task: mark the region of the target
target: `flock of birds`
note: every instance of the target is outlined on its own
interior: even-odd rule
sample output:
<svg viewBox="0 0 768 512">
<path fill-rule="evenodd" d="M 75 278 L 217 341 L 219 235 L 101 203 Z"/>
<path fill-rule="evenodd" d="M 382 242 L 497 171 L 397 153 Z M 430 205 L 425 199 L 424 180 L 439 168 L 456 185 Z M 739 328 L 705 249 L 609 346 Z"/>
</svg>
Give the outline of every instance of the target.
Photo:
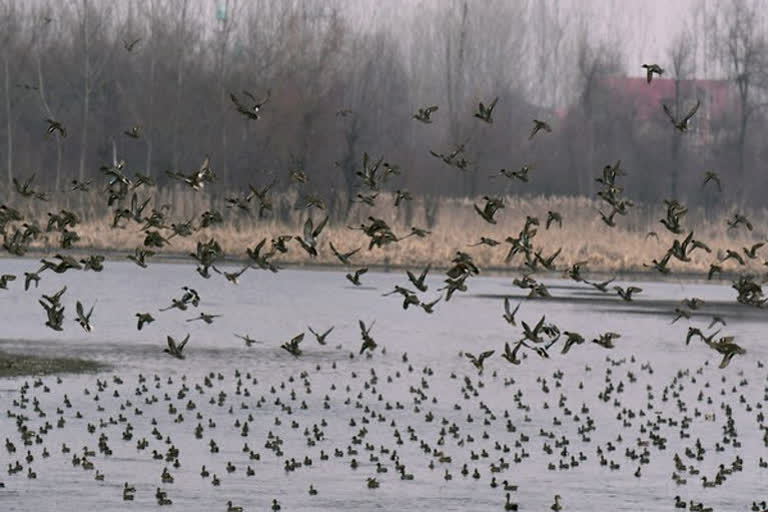
<svg viewBox="0 0 768 512">
<path fill-rule="evenodd" d="M 313 259 L 324 249 L 323 232 L 330 218 L 325 213 L 319 221 L 312 213 L 326 210 L 325 201 L 307 190 L 310 179 L 302 169 L 289 171 L 289 181 L 302 189 L 299 207 L 309 211 L 301 233 L 265 238 L 246 250 L 247 261 L 233 273 L 222 269 L 225 255 L 215 237 L 201 237 L 202 232 L 224 222 L 224 215 L 213 208 L 192 219 L 171 220 L 168 205 L 150 208 L 151 196 L 142 194 L 156 185 L 150 176 L 136 172 L 131 178 L 115 153 L 111 163 L 101 167 L 114 230 L 138 225 L 144 240 L 127 258 L 145 269 L 159 250 L 172 246 L 173 238 L 199 236 L 195 251 L 189 255 L 196 262 L 196 272 L 205 280 L 219 274 L 235 286 L 246 271 L 279 272 L 277 258 L 291 250 L 303 250 Z M 336 448 L 332 454 L 320 449 L 319 460 L 348 457 L 353 470 L 362 463 L 363 452 L 379 473 L 387 471 L 385 460 L 389 459 L 403 480 L 413 479 L 394 446 L 377 448 L 364 440 L 370 423 L 391 424 L 396 446 L 410 439 L 430 458 L 430 468 L 452 462 L 445 444 L 452 437 L 461 449 L 475 440 L 455 422 L 443 418 L 439 435 L 430 438 L 411 425 L 403 427 L 389 414 L 363 401 L 363 393 L 376 391 L 379 379 L 372 367 L 370 376 L 357 394 L 347 385 L 343 405 L 366 411 L 349 422 L 356 429 L 348 446 Z M 524 272 L 512 282 L 533 298 L 551 298 L 547 285 L 533 277 L 538 271 L 559 272 L 575 282 L 631 302 L 643 289 L 613 285 L 614 278 L 600 282 L 585 278 L 586 260 L 558 267 L 560 249 L 548 254 L 534 244 L 538 230 L 563 228 L 563 217 L 550 210 L 545 221 L 528 215 L 520 232 L 501 241 L 484 236 L 470 247 L 508 245 L 506 263 L 519 263 Z M 4 248 L 10 255 L 25 256 L 31 244 L 49 233 L 56 233 L 61 250 L 77 249 L 79 216 L 69 210 L 49 211 L 46 225 L 8 204 L 0 205 L 0 227 Z M 140 404 L 149 411 L 160 401 L 151 389 L 152 381 L 140 375 L 131 387 L 115 376 L 112 383 L 98 378 L 94 397 L 108 398 L 106 389 L 114 389 L 113 403 L 121 412 L 86 427 L 91 434 L 100 429 L 99 452 L 107 456 L 113 452 L 106 430 L 120 425 L 124 443 L 134 440 L 133 423 L 147 427 Z M 447 265 L 440 293 L 428 297 L 430 265 L 416 273 L 406 271 L 407 282 L 384 294 L 402 300 L 402 309 L 417 308 L 431 315 L 439 303 L 468 290 L 468 281 L 481 272 L 470 253 L 459 250 Z M 609 366 L 600 400 L 614 403 L 625 428 L 632 425 L 637 416 L 646 417 L 640 431 L 648 436 L 624 452 L 629 460 L 639 461 L 635 477 L 650 460 L 649 446 L 663 447 L 668 439 L 656 431 L 676 429 L 684 440 L 693 420 L 680 400 L 678 417 L 646 416 L 641 407 L 634 410 L 616 397 L 626 384 L 612 380 Z M 535 323 L 519 320 L 520 334 L 498 352 L 510 365 L 521 365 L 528 353 L 547 360 L 558 342 L 563 356 L 591 337 L 561 327 L 542 316 Z M 181 423 L 184 409 L 197 418 L 196 439 L 215 428 L 213 416 L 206 418 L 197 406 L 210 393 L 210 404 L 221 407 L 229 401 L 224 390 L 214 393 L 215 383 L 227 378 L 210 374 L 194 384 L 168 378 L 164 392 L 169 412 Z M 646 267 L 663 274 L 670 274 L 670 261 L 689 262 L 694 251 L 713 251 L 682 226 L 688 208 L 674 198 L 665 200 L 666 212 L 660 223 L 680 239 Z M 634 206 L 617 180 L 625 174 L 620 161 L 604 166 L 597 195 L 605 206 L 598 213 L 610 228 Z M 98 253 L 77 258 L 62 252 L 40 260 L 40 266 L 24 273 L 24 291 L 39 286 L 47 272 L 62 274 L 74 271 L 103 271 L 106 258 Z M 7 416 L 14 419 L 24 447 L 45 444 L 45 436 L 53 425 L 32 429 L 26 411 L 30 404 L 41 417 L 48 417 L 32 390 L 42 387 L 47 394 L 51 389 L 39 379 L 32 388 L 25 383 Z M 389 178 L 402 172 L 398 166 L 364 153 L 358 176 L 360 189 L 355 201 L 372 207 Z M 721 357 L 720 369 L 747 350 L 713 327 L 726 321 L 715 315 L 707 329 L 689 326 L 685 344 L 697 339 Z M 491 475 L 500 473 L 530 456 L 525 444 L 531 440 L 521 433 L 511 448 L 502 437 L 494 439 L 492 448 L 471 449 L 471 461 L 487 459 L 494 450 L 500 458 L 489 463 Z M 368 216 L 365 222 L 348 228 L 361 231 L 368 239 L 367 250 L 379 249 L 411 237 L 428 237 L 430 231 L 414 226 L 409 233 L 398 235 L 384 219 Z M 225 199 L 227 207 L 235 212 L 264 218 L 273 211 L 271 192 L 277 180 Z M 588 456 L 568 447 L 569 441 L 541 428 L 545 454 L 559 453 L 560 460 L 549 464 L 551 470 L 574 468 Z M 139 332 L 155 321 L 158 314 L 171 310 L 187 311 L 200 306 L 200 293 L 187 285 L 158 312 L 135 312 Z M 46 327 L 58 332 L 64 330 L 66 286 L 40 299 Z M 491 348 L 479 352 L 462 354 L 478 372 L 477 382 L 466 376 L 460 384 L 461 396 L 470 401 L 481 393 L 484 365 L 498 350 Z M 742 274 L 733 283 L 738 303 L 759 308 L 766 303 L 758 276 Z M 207 157 L 194 172 L 167 171 L 169 177 L 198 192 L 217 181 Z M 257 121 L 272 95 L 269 90 L 261 100 L 246 90 L 241 96 L 229 95 L 237 112 L 249 121 Z M 353 286 L 361 286 L 368 267 L 356 267 L 353 260 L 364 247 L 342 248 L 327 244 L 342 266 L 351 268 L 345 277 Z M 721 271 L 729 259 L 741 265 L 758 258 L 763 241 L 741 251 L 726 248 L 710 266 L 709 279 Z M 428 378 L 434 371 L 426 367 L 418 383 L 409 385 L 416 413 L 426 411 L 427 424 L 437 419 L 427 406 L 438 398 L 428 396 Z M 181 445 L 161 433 L 155 418 L 151 419 L 152 436 L 167 446 L 164 453 L 156 449 L 152 458 L 180 468 Z M 484 203 L 474 205 L 474 211 L 488 224 L 498 224 L 497 215 L 505 206 L 503 196 L 483 196 Z M 467 141 L 444 152 L 430 151 L 432 156 L 464 172 L 470 164 L 465 153 Z M 13 180 L 19 201 L 50 201 L 48 194 L 36 188 L 34 175 L 24 181 Z M 298 393 L 283 380 L 279 392 L 272 386 L 273 404 L 290 417 Z M 372 333 L 375 322 L 358 321 L 361 341 L 358 354 L 370 356 L 379 347 Z M 95 306 L 75 301 L 75 320 L 87 334 L 93 331 Z M 677 131 L 686 132 L 700 105 L 700 101 L 684 115 L 661 108 Z M 167 334 L 164 353 L 184 360 L 190 334 L 181 339 Z M 516 170 L 502 169 L 490 177 L 528 183 L 533 167 L 527 164 Z M 586 443 L 595 427 L 587 405 L 580 407 L 578 437 Z M 723 466 L 712 481 L 703 477 L 704 487 L 721 484 L 731 473 L 741 471 L 744 463 L 738 456 L 729 467 Z M 675 308 L 672 323 L 688 318 L 704 301 L 691 297 Z M 622 436 L 597 448 L 600 465 L 618 470 L 621 463 L 607 458 Z M 679 374 L 663 390 L 663 401 L 682 392 L 684 379 L 695 383 L 695 375 Z M 304 426 L 304 442 L 310 447 L 324 440 L 325 417 L 320 425 Z M 726 408 L 722 444 L 734 446 L 738 443 L 730 406 Z M 255 425 L 252 411 L 244 417 L 235 412 L 230 401 L 229 414 L 236 416 L 235 425 L 244 439 Z M 505 490 L 505 510 L 518 510 L 510 496 L 517 486 L 493 476 L 489 486 Z M 501 316 L 511 327 L 518 327 L 517 313 L 522 306 L 505 297 Z M 281 348 L 298 359 L 303 356 L 304 331 L 281 344 Z M 258 377 L 236 371 L 236 395 L 249 396 L 249 383 L 257 387 Z M 589 343 L 612 350 L 621 334 L 609 331 L 593 335 Z M 93 470 L 95 453 L 87 447 L 71 456 L 73 465 Z M 487 104 L 480 102 L 474 118 L 492 125 L 497 98 Z M 676 454 L 674 481 L 683 486 L 685 473 L 699 474 Z M 435 105 L 419 108 L 412 119 L 429 125 L 440 108 Z M 284 456 L 281 437 L 270 432 L 264 446 L 278 458 Z M 314 463 L 309 455 L 302 458 L 284 458 L 286 473 Z M 70 399 L 65 394 L 55 408 L 59 428 L 63 428 Z M 738 213 L 728 222 L 728 229 L 754 229 L 748 218 Z M 552 132 L 551 124 L 535 118 L 529 139 Z M 497 425 L 497 415 L 481 401 L 479 413 L 485 426 Z M 700 512 L 712 510 L 701 503 L 677 498 L 674 506 Z M 311 393 L 311 381 L 308 371 L 286 380 Z M 47 119 L 50 136 L 67 137 L 66 127 L 59 120 Z M 329 343 L 334 326 L 309 332 L 321 346 Z M 71 180 L 71 193 L 90 191 L 94 180 Z M 699 441 L 685 451 L 692 460 L 702 461 L 705 450 Z M 221 315 L 202 312 L 186 321 L 211 324 Z M 550 383 L 561 388 L 563 375 L 556 372 L 552 380 L 536 379 L 547 394 Z M 395 190 L 394 208 L 412 199 L 407 190 Z M 254 404 L 241 403 L 240 412 L 268 406 L 265 394 Z M 155 495 L 158 505 L 170 505 L 173 499 L 158 486 Z M 648 83 L 665 71 L 656 64 L 646 65 Z M 126 482 L 122 490 L 123 500 L 134 501 L 136 487 Z M 530 408 L 518 392 L 512 398 L 527 419 Z M 565 417 L 573 414 L 563 393 L 556 404 Z M 464 464 L 461 475 L 482 479 L 480 471 Z M 7 289 L 18 276 L 1 274 L 0 289 Z M 718 174 L 707 172 L 704 183 L 722 187 Z M 27 477 L 36 478 L 31 465 L 37 457 L 27 450 Z M 325 395 L 323 409 L 335 408 L 340 397 Z M 23 473 L 24 462 L 8 463 L 9 474 Z M 504 430 L 512 434 L 517 430 L 505 409 Z M 256 462 L 262 456 L 246 444 L 242 451 Z M 141 138 L 140 125 L 125 130 L 126 137 Z M 564 510 L 561 496 L 554 496 L 551 511 Z M 174 483 L 167 465 L 161 476 L 162 484 Z M 245 334 L 235 334 L 249 347 L 258 341 Z M 366 486 L 373 489 L 380 485 L 377 475 L 366 479 Z M 141 452 L 151 444 L 142 436 L 135 446 Z M 403 404 L 386 402 L 385 411 L 404 409 Z M 18 453 L 15 443 L 6 438 L 8 455 Z M 388 383 L 404 378 L 399 370 L 386 378 Z M 415 373 L 403 354 L 404 375 Z M 240 467 L 228 460 L 226 472 L 233 473 Z M 208 443 L 212 454 L 219 450 L 213 436 Z M 163 379 L 154 376 L 155 391 L 163 388 Z M 224 478 L 214 474 L 210 481 L 217 487 Z M 768 510 L 764 502 L 754 504 L 753 510 Z M 135 398 L 121 398 L 134 386 Z M 207 480 L 211 473 L 203 466 L 200 476 Z M 229 501 L 228 512 L 243 510 Z M 280 510 L 281 504 L 274 498 L 271 509 Z M 630 382 L 637 381 L 632 369 L 627 374 Z M 763 430 L 763 412 L 758 413 L 758 422 Z M 650 364 L 639 369 L 652 375 Z M 315 496 L 319 490 L 310 485 L 309 494 Z M 341 109 L 341 118 L 355 113 Z M 454 478 L 446 467 L 444 480 Z M 201 396 L 196 402 L 189 396 L 196 392 Z M 105 478 L 96 468 L 96 481 Z M 760 402 L 745 407 L 761 409 Z M 130 52 L 139 40 L 125 47 Z M 469 406 L 454 404 L 455 411 Z M 50 456 L 46 445 L 41 457 Z M 623 359 L 612 366 L 628 365 Z M 71 453 L 65 443 L 61 452 Z M 284 420 L 275 416 L 275 426 Z M 254 474 L 250 464 L 245 474 Z M 648 405 L 654 401 L 649 390 Z M 100 412 L 108 410 L 101 401 Z M 768 445 L 768 428 L 763 441 Z"/>
</svg>

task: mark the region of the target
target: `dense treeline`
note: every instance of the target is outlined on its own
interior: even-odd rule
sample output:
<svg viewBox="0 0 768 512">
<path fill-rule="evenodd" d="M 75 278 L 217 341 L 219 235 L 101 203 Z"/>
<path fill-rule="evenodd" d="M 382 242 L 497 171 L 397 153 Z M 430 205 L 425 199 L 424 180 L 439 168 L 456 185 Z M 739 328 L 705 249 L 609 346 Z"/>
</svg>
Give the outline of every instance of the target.
<svg viewBox="0 0 768 512">
<path fill-rule="evenodd" d="M 267 183 L 277 175 L 277 189 L 291 186 L 287 173 L 302 168 L 310 178 L 309 188 L 337 211 L 348 209 L 359 183 L 357 175 L 365 151 L 402 169 L 387 186 L 433 197 L 497 193 L 594 195 L 594 178 L 605 164 L 619 159 L 630 174 L 624 179 L 626 195 L 637 201 L 654 201 L 670 196 L 710 206 L 736 201 L 758 204 L 766 188 L 765 147 L 759 135 L 768 127 L 763 107 L 768 79 L 767 54 L 759 1 L 735 0 L 719 3 L 715 11 L 695 10 L 666 54 L 647 57 L 666 69 L 663 77 L 676 80 L 671 106 L 681 112 L 700 96 L 696 87 L 683 87 L 688 79 L 715 77 L 729 82 L 732 99 L 722 115 L 708 120 L 708 137 L 677 133 L 661 111 L 647 120 L 638 114 L 626 92 L 610 86 L 604 76 L 639 75 L 641 62 L 629 62 L 620 37 L 602 37 L 579 1 L 569 9 L 554 1 L 423 2 L 416 18 L 385 24 L 386 8 L 372 5 L 350 17 L 350 1 L 220 0 L 212 4 L 189 0 L 150 0 L 46 2 L 0 0 L 0 92 L 0 166 L 4 171 L 0 192 L 11 191 L 12 177 L 24 178 L 35 172 L 52 190 L 65 188 L 73 178 L 99 180 L 99 166 L 112 162 L 112 143 L 130 171 L 149 173 L 161 184 L 167 182 L 166 170 L 192 171 L 208 154 L 224 192 Z M 236 111 L 229 94 L 245 91 L 269 99 L 258 120 L 248 120 Z M 465 141 L 468 166 L 463 170 L 448 166 L 428 152 L 446 153 Z M 529 184 L 488 178 L 502 168 L 516 169 L 526 164 L 533 166 Z M 720 172 L 727 194 L 722 196 L 700 187 L 705 169 Z M 472 117 L 478 104 L 499 96 L 492 125 Z M 418 107 L 440 105 L 430 125 L 411 118 Z M 534 117 L 548 121 L 554 130 L 528 140 Z M 62 123 L 67 136 L 46 133 L 48 117 Z M 621 16 L 620 4 L 604 17 Z M 139 139 L 124 134 L 137 126 Z"/>
</svg>

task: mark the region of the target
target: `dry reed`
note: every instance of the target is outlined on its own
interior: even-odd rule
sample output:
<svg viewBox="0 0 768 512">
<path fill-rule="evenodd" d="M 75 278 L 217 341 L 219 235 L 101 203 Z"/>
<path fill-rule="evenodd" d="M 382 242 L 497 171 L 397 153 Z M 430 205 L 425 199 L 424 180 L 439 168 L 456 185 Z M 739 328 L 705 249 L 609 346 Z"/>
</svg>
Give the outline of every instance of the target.
<svg viewBox="0 0 768 512">
<path fill-rule="evenodd" d="M 516 236 L 528 216 L 537 216 L 541 223 L 533 243 L 545 257 L 562 248 L 556 263 L 559 269 L 578 261 L 588 261 L 590 271 L 629 272 L 648 270 L 644 265 L 662 257 L 677 236 L 667 231 L 659 222 L 665 211 L 661 205 L 636 205 L 627 216 L 617 216 L 617 226 L 612 229 L 603 223 L 598 213 L 599 202 L 585 197 L 505 197 L 505 208 L 497 213 L 498 224 L 488 224 L 474 211 L 473 202 L 482 206 L 482 200 L 418 197 L 405 206 L 394 208 L 392 195 L 381 193 L 374 207 L 355 205 L 343 219 L 332 219 L 321 236 L 321 249 L 318 258 L 311 259 L 297 244 L 290 244 L 293 250 L 274 259 L 280 264 L 339 264 L 327 245 L 331 241 L 341 252 L 364 246 L 352 259 L 356 266 L 372 265 L 418 267 L 431 263 L 437 266 L 446 265 L 458 250 L 470 252 L 480 268 L 507 269 L 519 268 L 523 263 L 519 256 L 508 264 L 504 261 L 510 245 L 502 241 L 508 236 Z M 224 198 L 175 187 L 153 190 L 154 197 L 146 211 L 163 204 L 171 205 L 167 215 L 176 222 L 198 218 L 203 211 L 215 208 L 225 214 L 225 223 L 198 232 L 187 238 L 174 237 L 171 244 L 157 252 L 169 255 L 183 255 L 195 250 L 196 242 L 216 238 L 229 259 L 246 259 L 246 247 L 253 247 L 263 238 L 270 239 L 279 235 L 300 235 L 308 210 L 294 208 L 298 198 L 295 192 L 272 195 L 275 208 L 269 217 L 259 220 L 257 215 L 225 208 Z M 92 192 L 67 196 L 66 202 L 50 203 L 15 199 L 11 202 L 30 218 L 36 218 L 45 226 L 47 212 L 68 208 L 81 216 L 81 223 L 75 228 L 81 239 L 72 251 L 76 253 L 102 250 L 132 252 L 145 238 L 138 223 L 129 223 L 125 228 L 112 228 L 112 211 L 106 208 L 102 194 Z M 709 245 L 714 252 L 695 251 L 689 264 L 671 260 L 672 271 L 707 272 L 719 253 L 729 247 L 743 254 L 742 248 L 766 238 L 764 226 L 768 225 L 768 209 L 745 211 L 756 227 L 751 233 L 742 227 L 729 230 L 726 222 L 735 210 L 725 211 L 715 215 L 698 209 L 689 211 L 682 221 L 686 230 L 694 230 L 695 238 Z M 364 222 L 370 215 L 387 221 L 398 236 L 409 234 L 412 225 L 431 230 L 427 238 L 410 237 L 395 244 L 367 250 L 368 239 L 361 231 L 348 229 Z M 31 245 L 34 250 L 58 251 L 59 235 L 50 233 Z M 762 269 L 764 259 L 759 258 L 742 267 L 730 259 L 723 267 L 729 271 Z M 562 229 L 555 224 L 547 230 L 544 226 L 548 211 L 560 212 L 564 221 Z M 482 236 L 493 238 L 503 243 L 495 247 L 467 247 Z M 311 213 L 317 221 L 326 214 L 314 208 Z M 658 232 L 658 239 L 646 236 L 649 231 Z"/>
</svg>

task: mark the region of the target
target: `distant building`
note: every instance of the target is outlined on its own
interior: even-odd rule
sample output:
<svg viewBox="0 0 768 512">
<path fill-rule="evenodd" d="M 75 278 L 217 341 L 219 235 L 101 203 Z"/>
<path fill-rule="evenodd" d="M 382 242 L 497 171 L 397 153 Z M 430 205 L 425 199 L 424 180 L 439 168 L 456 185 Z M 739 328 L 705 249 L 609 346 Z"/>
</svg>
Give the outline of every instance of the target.
<svg viewBox="0 0 768 512">
<path fill-rule="evenodd" d="M 691 123 L 690 133 L 694 136 L 692 142 L 699 144 L 712 143 L 718 136 L 719 128 L 724 126 L 723 122 L 729 115 L 733 115 L 738 109 L 737 91 L 733 83 L 726 80 L 713 80 L 691 79 L 679 81 L 679 90 L 680 110 L 684 113 L 694 106 L 697 100 L 701 100 L 701 105 Z M 654 77 L 650 85 L 644 77 L 627 77 L 615 75 L 607 75 L 598 78 L 598 86 L 603 94 L 619 95 L 618 103 L 630 106 L 634 119 L 651 122 L 666 119 L 662 109 L 662 102 L 675 112 L 675 79 Z"/>
</svg>

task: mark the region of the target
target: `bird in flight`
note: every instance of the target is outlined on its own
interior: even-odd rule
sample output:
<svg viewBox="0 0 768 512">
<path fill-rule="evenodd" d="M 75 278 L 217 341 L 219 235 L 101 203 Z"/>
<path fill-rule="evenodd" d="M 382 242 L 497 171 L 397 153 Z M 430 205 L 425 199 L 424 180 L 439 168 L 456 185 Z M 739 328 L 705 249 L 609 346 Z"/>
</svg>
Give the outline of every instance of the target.
<svg viewBox="0 0 768 512">
<path fill-rule="evenodd" d="M 167 348 L 164 349 L 164 352 L 178 359 L 184 359 L 185 357 L 183 353 L 183 350 L 189 340 L 190 336 L 188 333 L 182 342 L 177 344 L 175 340 L 171 336 L 167 336 Z"/>
<path fill-rule="evenodd" d="M 8 282 L 16 280 L 16 276 L 12 274 L 4 274 L 0 276 L 0 289 L 8 289 Z"/>
<path fill-rule="evenodd" d="M 331 326 L 331 327 L 321 334 L 317 332 L 310 327 L 308 327 L 308 330 L 313 334 L 320 345 L 326 345 L 327 342 L 325 341 L 327 336 L 333 331 L 335 326 Z"/>
<path fill-rule="evenodd" d="M 86 332 L 92 332 L 93 327 L 90 321 L 91 316 L 93 312 L 94 306 L 91 307 L 87 315 L 84 313 L 84 309 L 82 304 L 79 300 L 76 303 L 76 310 L 77 318 L 76 320 Z"/>
<path fill-rule="evenodd" d="M 140 38 L 136 38 L 138 39 L 130 40 L 130 41 L 125 39 L 123 40 L 125 51 L 131 52 L 138 44 L 142 39 Z"/>
<path fill-rule="evenodd" d="M 543 130 L 546 132 L 551 133 L 552 131 L 551 126 L 547 122 L 536 119 L 533 119 L 534 126 L 529 137 L 529 140 L 533 139 L 533 138 L 539 131 Z"/>
<path fill-rule="evenodd" d="M 521 303 L 518 303 L 514 310 L 511 310 L 510 301 L 509 297 L 504 297 L 504 311 L 503 317 L 509 324 L 513 326 L 517 326 L 516 319 L 515 321 L 515 316 L 520 307 Z"/>
<path fill-rule="evenodd" d="M 355 271 L 354 270 L 354 274 L 349 274 L 351 273 L 346 274 L 346 277 L 350 282 L 356 286 L 360 286 L 362 284 L 360 281 L 360 276 L 364 274 L 368 271 L 368 267 L 362 268 Z"/>
<path fill-rule="evenodd" d="M 660 77 L 664 73 L 664 69 L 657 64 L 644 64 L 640 67 L 646 68 L 646 73 L 647 83 L 651 84 L 652 78 L 654 73 Z"/>
<path fill-rule="evenodd" d="M 236 337 L 242 339 L 245 343 L 247 347 L 249 347 L 258 341 L 252 338 L 248 335 L 244 335 L 234 334 Z"/>
<path fill-rule="evenodd" d="M 247 105 L 240 101 L 234 93 L 230 93 L 230 98 L 239 113 L 251 120 L 256 120 L 260 118 L 259 113 L 264 105 L 268 102 L 271 96 L 271 90 L 268 90 L 264 99 L 257 101 L 253 94 L 247 91 L 243 91 L 243 95 L 244 95 L 251 100 L 251 104 Z"/>
<path fill-rule="evenodd" d="M 495 107 L 498 101 L 498 97 L 497 97 L 487 106 L 481 101 L 478 106 L 478 111 L 473 116 L 487 123 L 492 124 L 493 122 L 492 114 Z"/>
<path fill-rule="evenodd" d="M 351 251 L 344 253 L 339 252 L 337 248 L 333 244 L 332 242 L 329 242 L 330 247 L 335 256 L 345 265 L 351 265 L 349 258 L 358 252 L 360 249 L 359 247 Z"/>
<path fill-rule="evenodd" d="M 299 346 L 302 341 L 303 341 L 305 333 L 301 332 L 299 335 L 295 336 L 289 341 L 281 345 L 281 347 L 288 352 L 296 357 L 298 357 L 302 352 Z"/>
<path fill-rule="evenodd" d="M 474 366 L 481 372 L 484 368 L 484 361 L 490 357 L 494 354 L 495 350 L 488 350 L 490 351 L 485 351 L 476 356 L 474 354 L 466 352 L 465 355 Z"/>
<path fill-rule="evenodd" d="M 625 289 L 620 286 L 613 286 L 614 290 L 616 290 L 618 294 L 624 301 L 628 302 L 632 301 L 632 295 L 635 293 L 639 293 L 643 291 L 640 287 L 630 286 Z"/>
<path fill-rule="evenodd" d="M 705 178 L 703 182 L 702 187 L 707 185 L 710 181 L 716 184 L 719 191 L 722 191 L 721 181 L 717 173 L 712 171 L 707 171 L 705 174 Z"/>
<path fill-rule="evenodd" d="M 137 330 L 142 330 L 143 326 L 147 325 L 155 320 L 150 313 L 136 313 L 135 315 L 137 318 Z"/>
<path fill-rule="evenodd" d="M 47 134 L 52 135 L 58 132 L 60 136 L 66 138 L 67 136 L 67 131 L 61 122 L 58 121 L 51 118 L 46 119 L 47 124 L 48 122 Z"/>
<path fill-rule="evenodd" d="M 509 343 L 505 343 L 504 352 L 502 355 L 503 358 L 512 364 L 519 365 L 522 361 L 517 355 L 520 349 L 523 345 L 523 340 L 519 340 L 515 345 L 514 349 L 511 349 Z"/>
<path fill-rule="evenodd" d="M 294 237 L 302 247 L 312 258 L 318 255 L 316 247 L 317 243 L 317 238 L 327 224 L 329 217 L 327 216 L 319 223 L 318 227 L 314 227 L 313 222 L 311 217 L 308 217 L 304 225 L 303 234 L 303 239 L 300 235 Z"/>
<path fill-rule="evenodd" d="M 423 123 L 428 124 L 432 123 L 431 115 L 438 110 L 438 106 L 434 105 L 429 107 L 419 108 L 417 113 L 412 115 L 413 119 L 415 119 Z"/>
<path fill-rule="evenodd" d="M 204 321 L 205 323 L 209 325 L 213 323 L 214 318 L 220 317 L 222 315 L 214 314 L 209 314 L 202 312 L 201 312 L 198 317 L 190 318 L 192 319 L 188 319 L 185 321 L 190 322 L 200 320 Z"/>
<path fill-rule="evenodd" d="M 679 131 L 684 133 L 688 131 L 689 127 L 689 123 L 691 119 L 696 113 L 701 103 L 698 99 L 696 105 L 682 118 L 678 119 L 674 116 L 669 108 L 666 104 L 662 104 L 663 110 L 675 128 Z"/>
<path fill-rule="evenodd" d="M 370 332 L 375 323 L 375 320 L 367 328 L 362 320 L 359 320 L 359 326 L 361 331 L 362 343 L 360 351 L 361 355 L 365 350 L 369 350 L 371 353 L 378 346 L 374 339 L 370 336 Z"/>
<path fill-rule="evenodd" d="M 425 278 L 431 267 L 431 264 L 428 264 L 426 268 L 422 271 L 418 278 L 410 271 L 406 271 L 409 280 L 419 291 L 423 292 L 427 292 L 428 286 L 425 282 Z"/>
</svg>

